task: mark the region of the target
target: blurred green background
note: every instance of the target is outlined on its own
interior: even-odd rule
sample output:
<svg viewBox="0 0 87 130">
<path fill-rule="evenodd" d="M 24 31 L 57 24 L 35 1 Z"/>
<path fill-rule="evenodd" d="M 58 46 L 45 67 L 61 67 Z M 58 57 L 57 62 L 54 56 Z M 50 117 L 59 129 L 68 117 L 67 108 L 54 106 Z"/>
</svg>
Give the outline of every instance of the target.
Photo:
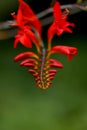
<svg viewBox="0 0 87 130">
<path fill-rule="evenodd" d="M 72 61 L 68 62 L 66 56 L 58 55 L 57 55 L 52 56 L 57 59 L 64 64 L 64 68 L 58 71 L 50 88 L 46 90 L 42 90 L 36 87 L 35 82 L 33 76 L 29 73 L 27 71 L 28 69 L 19 66 L 19 63 L 14 63 L 13 58 L 20 52 L 27 51 L 27 49 L 20 45 L 19 44 L 17 49 L 13 49 L 13 37 L 12 39 L 4 40 L 0 41 L 0 130 L 87 130 L 87 59 L 86 61 L 87 53 L 87 34 L 83 32 L 82 33 L 79 27 L 78 31 L 74 32 L 71 36 L 71 34 L 64 34 L 59 38 L 55 37 L 53 41 L 53 45 L 57 45 L 58 44 L 74 46 L 78 48 L 79 52 L 79 54 L 75 57 L 74 57 Z M 47 42 L 45 38 L 44 39 L 45 44 L 48 44 L 45 42 Z M 15 10 L 17 6 L 16 3 L 14 8 Z M 8 0 L 8 3 L 12 1 Z M 5 13 L 4 11 L 4 16 L 6 16 Z M 14 6 L 13 2 L 12 3 Z"/>
</svg>

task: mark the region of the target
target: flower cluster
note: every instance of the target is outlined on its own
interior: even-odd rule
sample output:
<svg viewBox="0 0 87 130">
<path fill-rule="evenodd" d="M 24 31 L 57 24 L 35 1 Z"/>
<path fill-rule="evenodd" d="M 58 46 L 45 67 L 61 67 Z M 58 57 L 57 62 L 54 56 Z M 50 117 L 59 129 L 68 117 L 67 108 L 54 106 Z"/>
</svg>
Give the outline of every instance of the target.
<svg viewBox="0 0 87 130">
<path fill-rule="evenodd" d="M 77 56 L 78 51 L 75 47 L 71 47 L 67 46 L 58 45 L 51 47 L 52 40 L 55 34 L 59 36 L 64 32 L 72 33 L 72 31 L 70 28 L 70 27 L 74 27 L 74 24 L 67 21 L 68 13 L 68 11 L 67 10 L 63 11 L 61 10 L 59 2 L 56 1 L 53 7 L 53 14 L 54 20 L 52 24 L 48 29 L 47 33 L 48 43 L 48 47 L 46 48 L 45 49 L 41 34 L 42 30 L 40 21 L 39 20 L 36 16 L 32 10 L 29 5 L 22 0 L 19 0 L 19 6 L 18 10 L 17 15 L 14 13 L 12 13 L 12 15 L 16 22 L 15 23 L 13 26 L 17 26 L 18 27 L 18 31 L 14 41 L 14 46 L 16 49 L 17 44 L 20 43 L 24 46 L 28 48 L 32 48 L 32 43 L 34 43 L 36 47 L 37 53 L 31 52 L 22 52 L 22 53 L 17 55 L 14 59 L 15 62 L 20 61 L 20 66 L 28 67 L 29 70 L 28 71 L 33 74 L 34 77 L 38 88 L 46 89 L 49 88 L 52 83 L 52 81 L 57 71 L 56 67 L 57 68 L 63 68 L 63 65 L 58 60 L 54 59 L 51 58 L 51 55 L 55 53 L 63 54 L 64 55 L 68 56 L 68 60 L 71 60 L 76 54 Z"/>
</svg>

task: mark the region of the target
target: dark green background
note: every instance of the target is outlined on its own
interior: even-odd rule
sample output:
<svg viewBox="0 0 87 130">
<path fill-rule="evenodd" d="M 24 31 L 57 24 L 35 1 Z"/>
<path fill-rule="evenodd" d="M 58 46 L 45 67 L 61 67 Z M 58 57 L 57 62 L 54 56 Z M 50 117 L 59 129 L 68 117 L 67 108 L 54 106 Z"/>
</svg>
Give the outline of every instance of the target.
<svg viewBox="0 0 87 130">
<path fill-rule="evenodd" d="M 85 32 L 81 32 L 80 27 L 79 25 L 79 28 L 72 34 L 73 35 L 64 33 L 60 38 L 54 37 L 52 45 L 67 45 L 74 46 L 78 48 L 79 54 L 75 57 L 69 63 L 66 56 L 58 55 L 51 56 L 57 59 L 61 62 L 63 63 L 64 67 L 63 69 L 59 70 L 54 79 L 53 83 L 50 88 L 46 90 L 42 90 L 36 87 L 36 85 L 33 76 L 29 73 L 27 72 L 27 68 L 21 67 L 20 68 L 19 63 L 14 63 L 13 58 L 20 52 L 26 51 L 29 50 L 20 45 L 19 44 L 17 49 L 13 49 L 13 39 L 6 40 L 0 41 L 0 130 L 87 130 L 87 59 L 86 61 L 87 53 L 87 35 Z M 43 38 L 46 46 L 47 42 L 45 38 Z M 4 15 L 2 16 L 5 16 L 5 12 L 3 13 Z M 35 51 L 35 49 L 32 50 Z"/>
</svg>

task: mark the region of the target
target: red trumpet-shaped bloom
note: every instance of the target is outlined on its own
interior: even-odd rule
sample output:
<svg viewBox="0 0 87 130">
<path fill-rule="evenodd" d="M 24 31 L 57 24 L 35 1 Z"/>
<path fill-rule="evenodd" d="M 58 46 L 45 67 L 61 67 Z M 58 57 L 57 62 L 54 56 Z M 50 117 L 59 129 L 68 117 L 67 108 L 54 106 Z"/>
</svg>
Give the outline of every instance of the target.
<svg viewBox="0 0 87 130">
<path fill-rule="evenodd" d="M 41 33 L 41 24 L 39 20 L 36 16 L 33 11 L 30 7 L 31 6 L 27 5 L 28 4 L 23 1 L 24 0 L 19 0 L 19 5 L 20 3 L 19 8 L 20 12 L 21 10 L 22 16 L 22 22 L 25 24 L 29 24 L 33 25 L 36 30 L 40 33 Z"/>
<path fill-rule="evenodd" d="M 33 33 L 33 28 L 35 28 L 38 33 L 41 33 L 41 25 L 39 21 L 35 15 L 32 10 L 23 0 L 19 0 L 19 6 L 17 15 L 14 14 L 16 13 L 12 13 L 12 15 L 16 22 L 15 21 L 15 25 L 14 23 L 13 26 L 17 26 L 19 29 L 17 35 L 15 36 L 14 47 L 15 49 L 16 47 L 19 42 L 23 45 L 28 48 L 31 48 L 32 46 L 32 41 L 37 47 L 38 42 L 36 38 L 34 31 Z"/>
<path fill-rule="evenodd" d="M 78 54 L 78 52 L 77 48 L 73 47 L 65 46 L 55 46 L 51 49 L 51 53 L 58 53 L 63 54 L 68 56 L 68 60 L 71 60 L 74 56 Z"/>
<path fill-rule="evenodd" d="M 35 53 L 31 52 L 25 52 L 18 54 L 14 59 L 15 62 L 22 60 L 26 58 L 28 58 L 33 57 L 39 60 L 39 58 Z"/>
<path fill-rule="evenodd" d="M 53 9 L 54 21 L 48 30 L 48 41 L 50 41 L 56 33 L 59 37 L 64 31 L 67 32 L 72 33 L 72 30 L 68 27 L 72 26 L 70 27 L 74 27 L 74 24 L 67 21 L 67 14 L 63 14 L 61 10 L 59 2 L 56 2 L 54 5 Z"/>
<path fill-rule="evenodd" d="M 22 26 L 20 30 L 18 30 L 18 34 L 15 36 L 14 47 L 15 49 L 16 47 L 17 46 L 19 42 L 24 46 L 28 48 L 31 48 L 32 47 L 32 43 L 33 41 L 36 45 L 37 44 L 37 40 L 34 33 L 32 32 L 30 27 L 26 26 L 23 26 L 23 28 Z"/>
<path fill-rule="evenodd" d="M 58 61 L 54 59 L 50 59 L 49 62 L 50 60 L 50 66 L 52 67 L 59 68 L 63 68 L 63 65 Z"/>
</svg>

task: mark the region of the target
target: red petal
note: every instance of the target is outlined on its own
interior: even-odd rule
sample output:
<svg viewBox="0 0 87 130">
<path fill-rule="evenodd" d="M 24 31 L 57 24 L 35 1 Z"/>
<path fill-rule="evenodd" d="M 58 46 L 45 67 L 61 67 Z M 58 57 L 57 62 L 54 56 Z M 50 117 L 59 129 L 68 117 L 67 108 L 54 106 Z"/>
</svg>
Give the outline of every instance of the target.
<svg viewBox="0 0 87 130">
<path fill-rule="evenodd" d="M 16 48 L 19 41 L 22 45 L 23 45 L 28 48 L 31 48 L 32 47 L 32 43 L 30 38 L 25 32 L 21 30 L 22 31 L 18 31 L 18 33 L 15 37 L 14 46 L 14 48 Z"/>
<path fill-rule="evenodd" d="M 34 13 L 28 4 L 23 1 L 24 0 L 19 0 L 20 5 L 19 6 L 19 10 L 21 10 L 23 16 L 23 20 L 27 23 L 29 23 L 33 25 L 36 29 L 36 31 L 37 29 L 40 34 L 41 32 L 41 24 L 37 17 L 36 17 Z"/>
<path fill-rule="evenodd" d="M 58 33 L 57 32 L 57 27 L 58 29 L 59 25 L 61 25 L 62 13 L 61 11 L 59 2 L 55 2 L 53 9 L 54 21 L 51 26 L 50 26 L 48 30 L 48 35 L 47 33 L 48 37 L 48 42 L 53 38 L 54 34 Z"/>
<path fill-rule="evenodd" d="M 22 15 L 20 10 L 18 10 L 18 15 L 15 14 L 15 12 L 11 13 L 12 16 L 15 20 L 16 21 L 12 24 L 10 25 L 15 26 L 22 27 L 23 26 Z"/>
<path fill-rule="evenodd" d="M 49 28 L 47 33 L 48 39 L 48 44 L 51 39 L 52 39 L 56 32 L 56 24 L 54 22 Z"/>
<path fill-rule="evenodd" d="M 16 48 L 19 41 L 23 46 L 24 46 L 28 48 L 31 48 L 32 47 L 32 43 L 29 37 L 24 33 L 22 35 L 18 34 L 15 38 L 14 44 L 14 48 Z"/>
<path fill-rule="evenodd" d="M 26 27 L 22 27 L 22 29 L 17 32 L 19 33 L 15 36 L 14 47 L 15 49 L 19 41 L 22 45 L 23 45 L 28 48 L 31 48 L 32 46 L 32 42 L 33 42 L 38 45 L 38 42 L 34 33 L 30 30 L 29 26 L 24 26 Z"/>
<path fill-rule="evenodd" d="M 23 24 L 23 16 L 21 11 L 19 7 L 18 12 L 16 16 L 16 22 L 19 24 L 17 25 L 21 27 L 22 25 L 23 27 L 24 22 Z"/>
<path fill-rule="evenodd" d="M 53 38 L 54 34 L 57 34 L 59 36 L 65 31 L 71 33 L 72 33 L 72 30 L 68 28 L 70 27 L 68 26 L 74 27 L 74 24 L 73 23 L 69 23 L 67 20 L 66 14 L 67 15 L 66 13 L 65 16 L 62 12 L 62 10 L 61 10 L 59 2 L 55 2 L 53 9 L 54 22 L 52 24 L 48 30 L 48 42 Z"/>
<path fill-rule="evenodd" d="M 20 40 L 20 36 L 18 35 L 15 36 L 14 44 L 14 48 L 16 48 L 18 44 L 18 43 Z"/>
<path fill-rule="evenodd" d="M 55 2 L 53 9 L 54 10 L 53 14 L 54 12 L 54 20 L 56 20 L 60 22 L 59 20 L 62 18 L 62 13 L 59 2 Z"/>
<path fill-rule="evenodd" d="M 30 48 L 32 47 L 32 45 L 31 41 L 27 35 L 26 34 L 22 34 L 24 35 L 20 37 L 20 41 L 25 47 Z"/>
<path fill-rule="evenodd" d="M 67 28 L 67 27 L 63 30 L 69 33 L 70 33 L 74 32 L 69 28 Z"/>
<path fill-rule="evenodd" d="M 27 33 L 28 40 L 30 37 L 30 40 L 37 44 L 38 44 L 35 34 L 29 29 L 26 28 L 25 31 L 26 35 Z"/>
</svg>

